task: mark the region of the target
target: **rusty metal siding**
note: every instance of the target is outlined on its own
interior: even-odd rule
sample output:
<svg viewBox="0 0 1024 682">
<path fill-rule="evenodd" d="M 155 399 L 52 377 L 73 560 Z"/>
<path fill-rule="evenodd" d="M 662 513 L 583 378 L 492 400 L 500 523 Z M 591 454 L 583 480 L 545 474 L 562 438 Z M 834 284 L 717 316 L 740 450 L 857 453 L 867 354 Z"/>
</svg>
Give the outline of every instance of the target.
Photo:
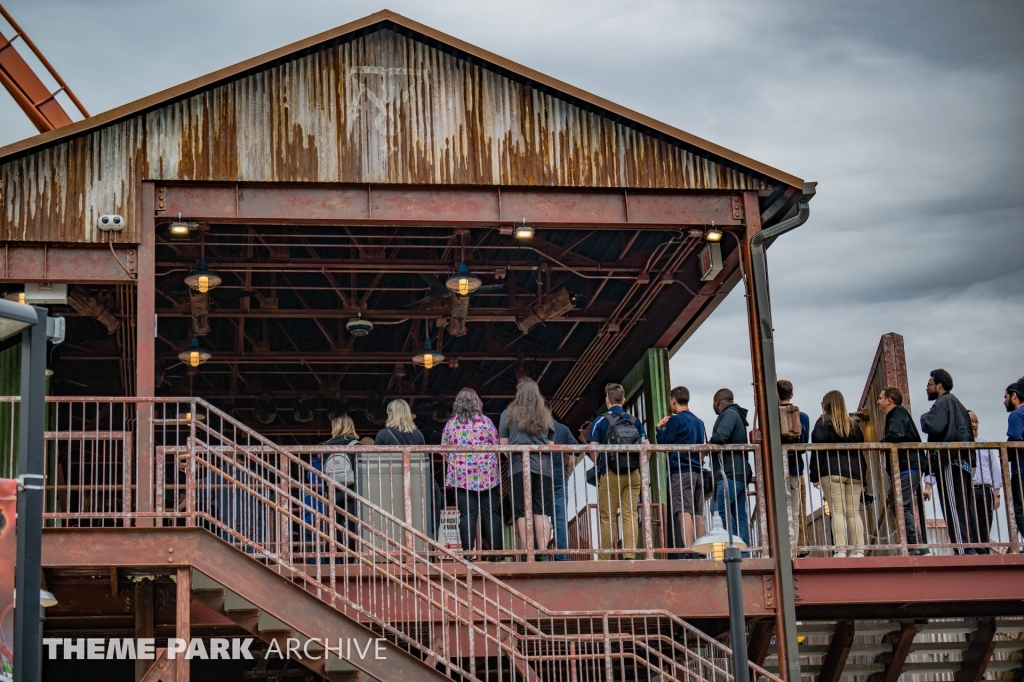
<svg viewBox="0 0 1024 682">
<path fill-rule="evenodd" d="M 137 190 L 142 179 L 189 180 L 460 184 L 746 190 L 766 189 L 766 183 L 399 34 L 383 30 L 219 86 L 49 148 L 0 165 L 0 240 L 71 242 L 97 242 L 106 239 L 95 227 L 98 214 L 118 212 L 129 218 L 126 230 L 115 238 L 120 242 L 138 242 Z"/>
</svg>

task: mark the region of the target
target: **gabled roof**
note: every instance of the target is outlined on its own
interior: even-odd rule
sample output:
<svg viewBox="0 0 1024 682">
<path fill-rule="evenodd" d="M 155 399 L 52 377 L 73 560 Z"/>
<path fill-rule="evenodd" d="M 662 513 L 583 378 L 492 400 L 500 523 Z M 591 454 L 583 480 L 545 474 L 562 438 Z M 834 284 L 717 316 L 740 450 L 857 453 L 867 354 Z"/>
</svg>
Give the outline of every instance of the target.
<svg viewBox="0 0 1024 682">
<path fill-rule="evenodd" d="M 767 180 L 800 189 L 804 180 L 794 176 L 526 67 L 390 11 L 383 10 L 360 19 L 197 78 L 61 128 L 31 137 L 0 148 L 0 161 L 40 149 L 140 114 L 215 86 L 309 54 L 325 47 L 384 29 L 392 29 L 486 68 L 661 139 L 671 140 L 701 155 Z"/>
</svg>

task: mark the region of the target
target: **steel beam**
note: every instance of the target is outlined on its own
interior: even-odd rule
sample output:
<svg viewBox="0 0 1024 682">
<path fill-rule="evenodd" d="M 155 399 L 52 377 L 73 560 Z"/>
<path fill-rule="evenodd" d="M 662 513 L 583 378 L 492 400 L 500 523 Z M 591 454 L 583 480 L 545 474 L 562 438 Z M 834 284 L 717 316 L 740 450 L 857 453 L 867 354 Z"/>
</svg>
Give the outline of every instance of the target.
<svg viewBox="0 0 1024 682">
<path fill-rule="evenodd" d="M 884 670 L 873 674 L 869 677 L 867 682 L 897 682 L 901 675 L 907 658 L 911 651 L 914 639 L 917 633 L 921 630 L 922 624 L 912 621 L 902 621 L 900 630 L 889 633 L 882 638 L 882 642 L 893 645 L 892 651 L 881 654 L 875 659 L 885 666 Z"/>
<path fill-rule="evenodd" d="M 748 654 L 749 660 L 759 666 L 763 666 L 769 650 L 771 641 L 774 636 L 775 626 L 774 617 L 767 617 L 759 620 L 750 626 L 750 634 L 748 638 Z"/>
<path fill-rule="evenodd" d="M 112 254 L 108 244 L 73 247 L 48 244 L 23 244 L 8 242 L 0 246 L 0 282 L 56 282 L 110 284 L 131 282 L 132 279 L 118 263 L 117 258 L 133 273 L 137 270 L 137 250 L 134 245 L 116 245 Z"/>
<path fill-rule="evenodd" d="M 155 261 L 156 254 L 154 213 L 155 205 L 154 185 L 150 182 L 144 182 L 139 193 L 142 207 L 139 233 L 141 242 L 138 247 L 139 274 L 137 280 L 136 331 L 136 392 L 138 397 L 151 397 L 155 395 L 155 340 L 157 335 L 155 301 L 156 284 Z M 152 404 L 140 403 L 137 409 L 137 420 L 140 425 L 137 452 L 137 491 L 136 502 L 138 511 L 151 511 L 153 507 L 152 493 L 154 480 L 153 459 L 153 447 L 151 429 L 147 428 L 152 418 Z M 146 524 L 151 520 L 141 519 L 139 523 Z"/>
<path fill-rule="evenodd" d="M 134 611 L 135 639 L 152 638 L 154 631 L 154 614 L 153 579 L 140 576 L 135 583 L 132 603 Z M 143 679 L 150 665 L 147 661 L 139 659 L 135 664 L 135 678 L 137 682 Z"/>
<path fill-rule="evenodd" d="M 954 675 L 954 682 L 981 682 L 984 678 L 985 672 L 995 649 L 994 637 L 996 630 L 996 623 L 995 618 L 982 618 L 977 621 L 978 625 L 976 630 L 970 634 L 970 646 L 962 655 L 961 669 Z"/>
<path fill-rule="evenodd" d="M 290 186 L 246 184 L 167 184 L 160 185 L 164 202 L 158 216 L 171 218 L 180 215 L 194 220 L 279 224 L 296 223 L 489 226 L 525 222 L 536 227 L 622 228 L 625 224 L 635 228 L 718 224 L 726 227 L 744 224 L 735 193 L 694 193 L 614 189 L 573 190 L 512 187 L 477 187 L 372 185 Z"/>
<path fill-rule="evenodd" d="M 838 682 L 842 676 L 845 665 L 854 642 L 855 629 L 853 620 L 841 620 L 836 623 L 836 627 L 831 639 L 828 650 L 824 659 L 816 682 Z"/>
</svg>

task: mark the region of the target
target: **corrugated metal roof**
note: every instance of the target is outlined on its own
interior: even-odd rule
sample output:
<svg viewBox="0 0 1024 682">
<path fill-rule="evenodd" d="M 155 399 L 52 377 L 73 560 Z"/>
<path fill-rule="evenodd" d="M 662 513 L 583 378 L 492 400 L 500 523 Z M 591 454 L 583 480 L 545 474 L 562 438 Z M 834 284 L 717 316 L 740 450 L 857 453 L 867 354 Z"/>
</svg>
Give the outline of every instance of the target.
<svg viewBox="0 0 1024 682">
<path fill-rule="evenodd" d="M 625 125 L 658 137 L 664 137 L 754 175 L 798 188 L 804 184 L 801 179 L 562 82 L 387 10 L 383 10 L 358 20 L 231 66 L 62 128 L 35 136 L 0 148 L 0 159 L 16 156 L 81 135 L 112 123 L 125 120 L 222 84 L 283 63 L 296 60 L 329 46 L 346 42 L 383 28 L 390 28 L 481 66 L 486 69 L 506 76 L 509 80 L 530 85 L 533 89 L 600 115 L 623 119 Z"/>
<path fill-rule="evenodd" d="M 119 213 L 128 217 L 127 228 L 116 237 L 119 242 L 138 242 L 137 188 L 143 180 L 388 183 L 529 186 L 660 188 L 706 190 L 760 190 L 773 187 L 765 181 L 501 75 L 392 30 L 378 30 L 198 92 L 0 162 L 0 240 L 51 242 L 95 242 L 105 240 L 95 225 L 99 214 Z"/>
</svg>

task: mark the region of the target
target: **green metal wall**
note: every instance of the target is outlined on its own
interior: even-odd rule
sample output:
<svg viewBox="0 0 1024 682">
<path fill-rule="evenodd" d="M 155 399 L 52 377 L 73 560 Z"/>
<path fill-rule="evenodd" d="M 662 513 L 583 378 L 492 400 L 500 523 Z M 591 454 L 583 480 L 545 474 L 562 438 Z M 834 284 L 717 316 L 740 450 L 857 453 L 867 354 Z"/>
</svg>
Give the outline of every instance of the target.
<svg viewBox="0 0 1024 682">
<path fill-rule="evenodd" d="M 13 478 L 16 474 L 16 457 L 18 450 L 18 406 L 11 403 L 0 403 L 0 478 Z M 21 345 L 17 344 L 0 352 L 0 396 L 20 396 Z"/>
</svg>

